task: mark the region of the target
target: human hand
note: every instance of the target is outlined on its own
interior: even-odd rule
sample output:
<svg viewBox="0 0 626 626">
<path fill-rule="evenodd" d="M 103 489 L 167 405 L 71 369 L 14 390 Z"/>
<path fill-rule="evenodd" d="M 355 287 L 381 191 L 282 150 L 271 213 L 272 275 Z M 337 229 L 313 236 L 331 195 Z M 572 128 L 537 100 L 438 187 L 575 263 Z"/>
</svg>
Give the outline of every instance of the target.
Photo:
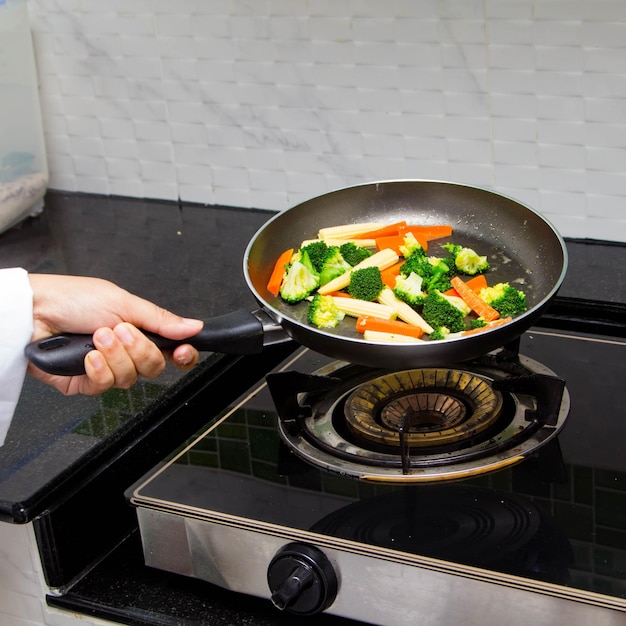
<svg viewBox="0 0 626 626">
<path fill-rule="evenodd" d="M 188 344 L 179 345 L 172 353 L 163 354 L 138 328 L 177 340 L 183 340 L 199 333 L 203 322 L 180 317 L 103 279 L 60 275 L 28 274 L 33 292 L 33 319 L 34 329 L 31 341 L 36 341 L 61 332 L 93 334 L 94 349 L 85 356 L 85 375 L 67 377 L 48 374 L 30 363 L 28 369 L 30 374 L 67 395 L 79 394 L 97 395 L 112 387 L 128 389 L 142 376 L 154 378 L 162 373 L 167 359 L 180 369 L 189 369 L 197 363 L 199 356 L 197 350 Z"/>
</svg>

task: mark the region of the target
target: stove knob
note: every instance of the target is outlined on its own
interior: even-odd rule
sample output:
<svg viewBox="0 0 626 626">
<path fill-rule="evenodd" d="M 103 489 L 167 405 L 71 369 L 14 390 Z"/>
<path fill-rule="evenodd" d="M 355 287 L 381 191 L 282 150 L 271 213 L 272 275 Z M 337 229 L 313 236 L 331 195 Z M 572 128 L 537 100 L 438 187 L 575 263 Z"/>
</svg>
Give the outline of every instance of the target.
<svg viewBox="0 0 626 626">
<path fill-rule="evenodd" d="M 278 609 L 301 615 L 310 615 L 321 612 L 331 605 L 336 596 L 338 586 L 337 579 L 333 566 L 323 552 L 312 546 L 302 543 L 292 543 L 285 546 L 277 553 L 269 564 L 267 577 L 271 593 L 271 601 Z"/>
</svg>

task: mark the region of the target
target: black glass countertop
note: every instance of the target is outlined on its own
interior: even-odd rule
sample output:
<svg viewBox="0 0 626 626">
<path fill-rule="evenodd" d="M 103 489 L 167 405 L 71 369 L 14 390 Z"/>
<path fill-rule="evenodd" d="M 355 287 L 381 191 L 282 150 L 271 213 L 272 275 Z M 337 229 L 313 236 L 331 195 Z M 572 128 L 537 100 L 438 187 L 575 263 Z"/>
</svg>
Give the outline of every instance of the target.
<svg viewBox="0 0 626 626">
<path fill-rule="evenodd" d="M 242 270 L 243 254 L 249 239 L 273 213 L 221 207 L 183 206 L 166 202 L 117 199 L 51 192 L 46 199 L 46 208 L 41 215 L 0 236 L 0 267 L 22 266 L 32 272 L 89 275 L 111 280 L 132 292 L 187 317 L 206 318 L 243 307 L 252 310 L 256 303 L 246 285 Z M 57 484 L 83 462 L 92 460 L 108 446 L 115 445 L 123 432 L 133 427 L 137 415 L 172 389 L 185 376 L 170 365 L 159 379 L 141 382 L 130 390 L 112 390 L 99 397 L 65 397 L 55 390 L 27 376 L 18 406 L 4 446 L 0 448 L 0 517 L 12 521 L 27 521 L 36 515 Z"/>
<path fill-rule="evenodd" d="M 49 191 L 43 213 L 0 236 L 0 267 L 21 266 L 32 272 L 90 275 L 112 280 L 123 287 L 162 306 L 189 317 L 206 318 L 239 308 L 254 309 L 257 305 L 246 285 L 242 270 L 243 253 L 250 238 L 274 213 L 269 211 L 97 196 Z M 123 438 L 142 429 L 141 413 L 198 373 L 184 374 L 170 366 L 159 379 L 141 382 L 129 391 L 112 390 L 98 397 L 66 397 L 28 376 L 5 444 L 0 450 L 0 520 L 26 523 L 39 513 L 82 466 L 106 459 L 109 451 L 128 442 Z M 568 241 L 569 271 L 558 297 L 622 304 L 626 302 L 626 275 L 621 270 L 626 254 L 626 246 L 609 242 Z M 209 354 L 203 366 L 219 356 Z"/>
</svg>

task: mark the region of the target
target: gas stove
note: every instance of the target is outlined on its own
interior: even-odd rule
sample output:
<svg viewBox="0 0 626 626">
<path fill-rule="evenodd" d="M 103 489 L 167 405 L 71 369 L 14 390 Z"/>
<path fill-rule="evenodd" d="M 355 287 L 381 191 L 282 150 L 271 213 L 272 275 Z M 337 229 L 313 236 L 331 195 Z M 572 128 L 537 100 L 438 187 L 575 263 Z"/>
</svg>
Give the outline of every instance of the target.
<svg viewBox="0 0 626 626">
<path fill-rule="evenodd" d="M 546 623 L 623 624 L 626 614 L 626 521 L 626 458 L 623 454 L 626 426 L 623 419 L 626 340 L 533 328 L 514 343 L 469 362 L 398 371 L 378 370 L 336 361 L 302 347 L 264 376 L 226 410 L 211 418 L 200 433 L 136 484 L 127 494 L 137 514 L 146 566 L 207 581 L 225 589 L 266 599 L 278 609 L 301 617 L 325 613 L 374 624 L 399 626 L 418 623 Z"/>
</svg>

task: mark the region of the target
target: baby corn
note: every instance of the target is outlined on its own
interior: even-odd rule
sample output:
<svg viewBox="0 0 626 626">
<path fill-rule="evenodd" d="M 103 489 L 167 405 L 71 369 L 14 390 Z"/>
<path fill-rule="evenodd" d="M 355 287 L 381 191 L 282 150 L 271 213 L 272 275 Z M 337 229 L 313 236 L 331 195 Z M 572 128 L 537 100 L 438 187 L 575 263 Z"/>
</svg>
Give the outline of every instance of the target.
<svg viewBox="0 0 626 626">
<path fill-rule="evenodd" d="M 397 317 L 405 322 L 421 328 L 426 333 L 430 335 L 434 330 L 412 307 L 395 296 L 392 290 L 386 287 L 381 291 L 377 301 L 395 310 Z"/>
<path fill-rule="evenodd" d="M 318 232 L 318 237 L 321 239 L 349 239 L 378 229 L 385 225 L 381 222 L 362 222 L 364 223 L 347 224 L 322 228 Z"/>
<path fill-rule="evenodd" d="M 422 343 L 425 342 L 421 339 L 397 333 L 391 333 L 379 331 L 366 330 L 363 334 L 365 340 L 369 341 L 387 343 Z"/>
<path fill-rule="evenodd" d="M 301 247 L 304 247 L 309 244 L 314 242 L 323 241 L 329 246 L 340 246 L 346 243 L 353 243 L 362 247 L 367 248 L 376 248 L 376 239 L 359 239 L 351 238 L 353 239 L 337 238 L 327 238 L 321 239 L 316 239 L 306 240 L 301 243 Z"/>
<path fill-rule="evenodd" d="M 359 317 L 363 315 L 377 317 L 389 320 L 395 317 L 396 312 L 393 308 L 380 303 L 339 296 L 334 296 L 333 299 L 336 307 L 344 313 L 352 317 Z"/>
</svg>

